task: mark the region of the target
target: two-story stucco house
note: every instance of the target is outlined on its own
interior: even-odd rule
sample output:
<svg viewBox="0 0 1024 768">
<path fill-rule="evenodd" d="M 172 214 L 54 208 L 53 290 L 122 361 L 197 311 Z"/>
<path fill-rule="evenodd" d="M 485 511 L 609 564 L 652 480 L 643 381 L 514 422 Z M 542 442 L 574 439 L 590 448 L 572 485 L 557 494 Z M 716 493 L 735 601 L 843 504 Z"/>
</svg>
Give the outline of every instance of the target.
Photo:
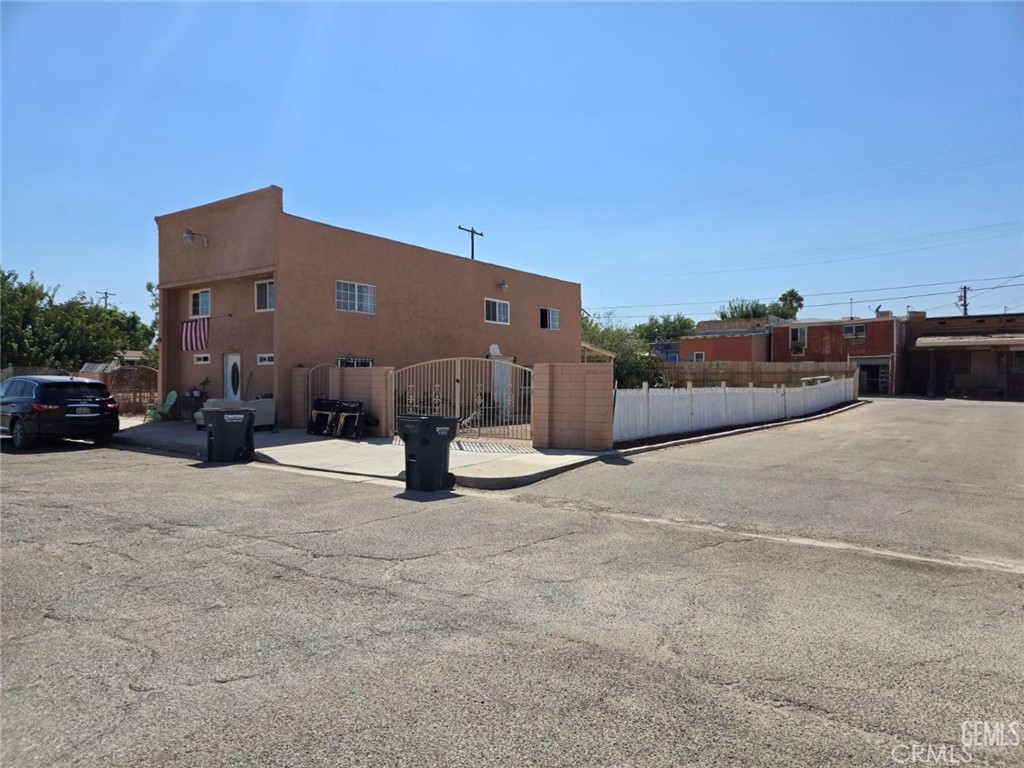
<svg viewBox="0 0 1024 768">
<path fill-rule="evenodd" d="M 494 345 L 522 365 L 579 361 L 581 338 L 581 285 L 432 250 L 304 219 L 284 211 L 282 188 L 271 187 L 155 218 L 159 232 L 160 392 L 191 390 L 206 379 L 209 396 L 238 400 L 273 394 L 279 423 L 290 422 L 290 369 L 332 362 L 347 358 L 379 366 L 400 367 L 437 358 L 487 355 Z"/>
</svg>

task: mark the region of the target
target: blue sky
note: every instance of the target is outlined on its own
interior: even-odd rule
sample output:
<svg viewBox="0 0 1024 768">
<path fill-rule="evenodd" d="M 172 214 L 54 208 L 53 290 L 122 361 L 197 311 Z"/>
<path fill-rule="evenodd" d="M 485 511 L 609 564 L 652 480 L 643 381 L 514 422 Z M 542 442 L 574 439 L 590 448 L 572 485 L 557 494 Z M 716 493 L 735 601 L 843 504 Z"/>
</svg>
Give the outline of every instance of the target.
<svg viewBox="0 0 1024 768">
<path fill-rule="evenodd" d="M 1020 3 L 287 3 L 2 3 L 2 266 L 62 287 L 57 298 L 111 291 L 116 305 L 150 318 L 144 284 L 158 277 L 155 216 L 273 184 L 283 186 L 287 212 L 468 257 L 469 241 L 458 224 L 484 231 L 477 258 L 582 283 L 584 308 L 633 324 L 653 313 L 683 313 L 702 320 L 730 297 L 773 298 L 791 287 L 806 295 L 805 317 L 836 317 L 868 314 L 878 303 L 903 314 L 907 306 L 952 315 L 958 285 L 969 284 L 972 313 L 1024 307 L 1024 6 Z"/>
</svg>

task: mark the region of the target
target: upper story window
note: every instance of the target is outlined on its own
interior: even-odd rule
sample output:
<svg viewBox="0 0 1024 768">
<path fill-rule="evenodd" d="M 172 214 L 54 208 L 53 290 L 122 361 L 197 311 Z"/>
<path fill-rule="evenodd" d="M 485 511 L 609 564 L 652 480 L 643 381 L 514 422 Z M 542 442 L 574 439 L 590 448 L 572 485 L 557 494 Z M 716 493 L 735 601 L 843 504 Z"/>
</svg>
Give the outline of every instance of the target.
<svg viewBox="0 0 1024 768">
<path fill-rule="evenodd" d="M 540 308 L 540 327 L 545 329 L 554 330 L 560 330 L 560 310 L 548 308 Z"/>
<path fill-rule="evenodd" d="M 375 314 L 376 308 L 376 288 L 372 285 L 341 281 L 336 281 L 336 309 L 340 311 L 357 312 L 369 314 Z"/>
<path fill-rule="evenodd" d="M 275 304 L 274 280 L 265 280 L 255 282 L 255 308 L 257 312 L 268 311 L 273 311 Z"/>
<path fill-rule="evenodd" d="M 485 299 L 485 321 L 493 323 L 506 324 L 510 324 L 510 305 L 508 301 L 489 299 Z"/>
<path fill-rule="evenodd" d="M 843 334 L 844 338 L 862 338 L 866 336 L 866 326 L 862 324 L 843 325 Z"/>
<path fill-rule="evenodd" d="M 206 317 L 210 317 L 210 308 L 211 304 L 210 297 L 210 289 L 190 290 L 190 318 Z"/>
</svg>

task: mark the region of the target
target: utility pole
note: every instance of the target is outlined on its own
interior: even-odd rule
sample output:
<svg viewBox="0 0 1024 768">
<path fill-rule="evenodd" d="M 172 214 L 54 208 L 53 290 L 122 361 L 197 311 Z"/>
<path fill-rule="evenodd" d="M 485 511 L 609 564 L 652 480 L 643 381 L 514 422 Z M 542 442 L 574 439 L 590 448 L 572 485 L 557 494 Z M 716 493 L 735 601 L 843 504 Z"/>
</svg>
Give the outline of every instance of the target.
<svg viewBox="0 0 1024 768">
<path fill-rule="evenodd" d="M 471 260 L 475 260 L 475 236 L 479 236 L 483 237 L 484 233 L 477 231 L 472 227 L 468 229 L 460 225 L 459 224 L 458 229 L 469 233 L 471 240 Z"/>
<path fill-rule="evenodd" d="M 104 308 L 107 308 L 108 304 L 108 299 L 110 296 L 114 296 L 117 294 L 106 291 L 97 291 L 96 293 L 102 297 L 104 302 Z"/>
<path fill-rule="evenodd" d="M 960 296 L 955 305 L 962 309 L 963 316 L 968 316 L 968 305 L 967 294 L 970 289 L 967 285 L 960 288 Z"/>
</svg>

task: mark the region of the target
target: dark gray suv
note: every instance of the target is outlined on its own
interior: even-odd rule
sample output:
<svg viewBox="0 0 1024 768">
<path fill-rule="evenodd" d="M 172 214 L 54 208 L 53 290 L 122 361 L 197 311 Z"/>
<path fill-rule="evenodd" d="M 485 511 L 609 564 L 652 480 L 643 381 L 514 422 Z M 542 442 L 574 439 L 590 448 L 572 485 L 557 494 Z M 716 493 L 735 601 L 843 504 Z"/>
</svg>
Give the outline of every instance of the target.
<svg viewBox="0 0 1024 768">
<path fill-rule="evenodd" d="M 0 433 L 11 436 L 15 449 L 28 448 L 41 439 L 81 438 L 90 439 L 99 445 L 106 444 L 112 435 L 119 430 L 119 406 L 103 382 L 90 379 L 65 376 L 15 376 L 0 383 Z"/>
</svg>

